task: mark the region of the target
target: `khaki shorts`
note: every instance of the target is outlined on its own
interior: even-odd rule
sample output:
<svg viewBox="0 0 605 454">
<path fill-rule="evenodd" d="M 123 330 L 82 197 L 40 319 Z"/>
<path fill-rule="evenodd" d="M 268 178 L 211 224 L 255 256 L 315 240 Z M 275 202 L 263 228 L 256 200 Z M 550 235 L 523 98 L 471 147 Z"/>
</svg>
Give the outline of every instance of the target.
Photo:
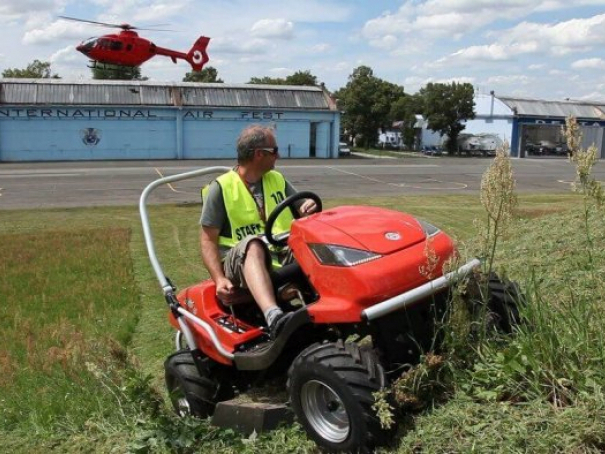
<svg viewBox="0 0 605 454">
<path fill-rule="evenodd" d="M 248 288 L 243 272 L 243 266 L 247 251 L 249 246 L 252 241 L 257 241 L 265 247 L 266 265 L 268 270 L 272 270 L 271 257 L 268 247 L 265 242 L 257 236 L 248 235 L 227 252 L 223 262 L 223 267 L 226 277 L 232 282 L 235 287 Z"/>
</svg>

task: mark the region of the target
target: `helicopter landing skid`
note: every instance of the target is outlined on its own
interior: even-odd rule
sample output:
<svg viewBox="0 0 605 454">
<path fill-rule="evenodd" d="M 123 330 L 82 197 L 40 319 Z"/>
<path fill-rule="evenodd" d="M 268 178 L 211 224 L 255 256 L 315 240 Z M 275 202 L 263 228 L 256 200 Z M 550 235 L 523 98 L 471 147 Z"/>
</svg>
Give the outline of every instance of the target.
<svg viewBox="0 0 605 454">
<path fill-rule="evenodd" d="M 108 64 L 94 60 L 89 61 L 90 64 L 86 66 L 91 69 L 98 69 L 104 71 L 112 72 L 116 73 L 120 72 L 125 75 L 130 76 L 134 75 L 134 70 L 137 66 L 118 65 L 112 64 Z"/>
</svg>

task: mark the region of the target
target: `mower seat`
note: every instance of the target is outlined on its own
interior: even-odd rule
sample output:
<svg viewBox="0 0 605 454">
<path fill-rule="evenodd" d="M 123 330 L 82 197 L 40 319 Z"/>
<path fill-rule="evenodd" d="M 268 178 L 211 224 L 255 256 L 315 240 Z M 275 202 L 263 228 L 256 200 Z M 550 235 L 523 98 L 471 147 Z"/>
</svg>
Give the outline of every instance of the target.
<svg viewBox="0 0 605 454">
<path fill-rule="evenodd" d="M 292 288 L 291 282 L 303 275 L 300 267 L 297 262 L 293 262 L 275 270 L 271 271 L 270 276 L 278 297 L 283 294 L 288 295 L 292 294 L 289 290 Z M 237 287 L 229 298 L 221 299 L 219 300 L 221 304 L 227 307 L 250 303 L 254 302 L 253 296 L 248 289 Z M 285 299 L 290 299 L 286 297 Z"/>
</svg>

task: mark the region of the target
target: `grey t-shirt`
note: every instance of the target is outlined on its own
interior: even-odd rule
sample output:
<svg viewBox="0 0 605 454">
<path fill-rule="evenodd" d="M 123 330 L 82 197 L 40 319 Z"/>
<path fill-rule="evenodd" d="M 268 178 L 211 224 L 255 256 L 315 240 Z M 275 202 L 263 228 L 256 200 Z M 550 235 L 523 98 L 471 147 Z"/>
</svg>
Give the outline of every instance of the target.
<svg viewBox="0 0 605 454">
<path fill-rule="evenodd" d="M 227 237 L 231 237 L 231 226 L 226 211 L 221 188 L 216 180 L 210 183 L 207 197 L 203 204 L 200 221 L 200 225 L 218 228 L 220 229 L 220 236 Z M 262 182 L 252 184 L 248 184 L 250 190 L 258 205 L 264 209 L 264 197 L 263 193 Z M 286 180 L 286 198 L 297 192 L 295 188 Z M 301 201 L 297 205 L 303 202 Z"/>
</svg>

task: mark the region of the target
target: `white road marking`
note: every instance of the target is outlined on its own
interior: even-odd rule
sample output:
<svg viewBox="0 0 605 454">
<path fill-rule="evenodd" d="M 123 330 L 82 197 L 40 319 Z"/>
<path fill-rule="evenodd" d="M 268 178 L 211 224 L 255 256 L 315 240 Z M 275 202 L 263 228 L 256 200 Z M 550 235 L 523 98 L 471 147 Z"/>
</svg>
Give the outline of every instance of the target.
<svg viewBox="0 0 605 454">
<path fill-rule="evenodd" d="M 433 179 L 429 179 L 425 181 L 428 183 L 440 183 L 443 185 L 434 187 L 427 186 L 423 186 L 423 182 L 412 184 L 402 183 L 401 186 L 404 187 L 408 187 L 416 189 L 435 190 L 445 190 L 443 189 L 452 190 L 460 190 L 468 188 L 468 185 L 464 183 L 451 182 L 447 182 Z M 442 186 L 444 185 L 452 185 L 450 186 Z"/>
<path fill-rule="evenodd" d="M 330 169 L 343 173 L 361 178 L 370 181 L 382 184 L 386 184 L 386 185 L 398 187 L 399 185 L 397 184 L 389 183 L 375 178 L 369 177 L 352 172 L 341 169 L 336 167 L 326 166 L 329 170 Z"/>
<path fill-rule="evenodd" d="M 17 173 L 19 174 L 11 173 L 0 173 L 0 178 L 22 178 L 53 177 L 64 177 L 81 176 L 85 174 L 81 173 Z"/>
<path fill-rule="evenodd" d="M 433 187 L 422 186 L 423 182 L 418 183 L 414 184 L 402 183 L 396 183 L 386 182 L 375 178 L 369 177 L 352 172 L 341 169 L 342 168 L 330 167 L 328 165 L 328 168 L 350 175 L 351 175 L 370 181 L 390 186 L 404 188 L 404 187 L 416 189 L 435 190 L 444 190 L 442 189 L 459 190 L 466 189 L 469 185 L 462 183 L 450 182 L 446 182 L 438 180 L 432 179 L 424 180 L 427 182 L 433 183 L 450 184 L 453 186 L 449 187 L 445 186 Z M 386 166 L 389 167 L 394 167 L 392 166 Z"/>
</svg>

